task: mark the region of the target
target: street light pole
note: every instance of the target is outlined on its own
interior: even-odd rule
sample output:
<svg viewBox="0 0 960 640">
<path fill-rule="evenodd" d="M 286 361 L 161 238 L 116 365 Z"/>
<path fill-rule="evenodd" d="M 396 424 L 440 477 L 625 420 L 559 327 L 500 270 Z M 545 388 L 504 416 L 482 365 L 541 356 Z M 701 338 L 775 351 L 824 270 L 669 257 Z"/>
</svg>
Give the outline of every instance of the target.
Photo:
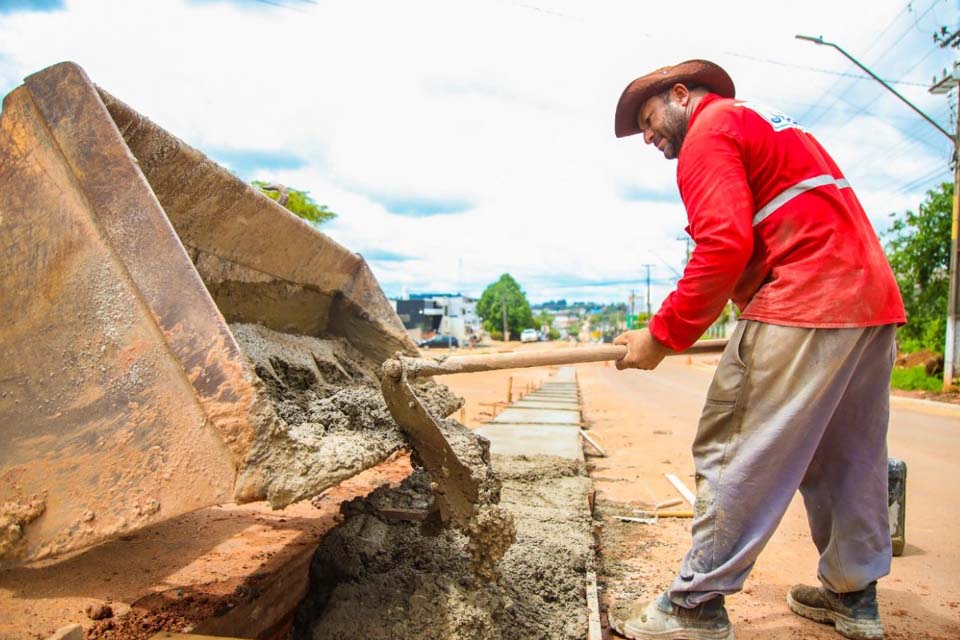
<svg viewBox="0 0 960 640">
<path fill-rule="evenodd" d="M 820 45 L 829 46 L 835 49 L 868 74 L 943 134 L 956 146 L 957 142 L 955 135 L 950 133 L 930 117 L 913 104 L 882 79 L 835 43 L 824 41 L 822 36 L 816 37 L 801 35 L 795 35 L 797 39 L 808 41 Z"/>
<path fill-rule="evenodd" d="M 954 185 L 949 276 L 949 296 L 947 312 L 947 330 L 944 359 L 943 389 L 951 388 L 955 374 L 960 373 L 960 323 L 957 318 L 960 313 L 960 295 L 958 295 L 958 259 L 960 255 L 958 248 L 958 212 L 960 208 L 960 146 L 960 109 L 958 106 L 958 120 L 956 133 L 952 134 L 945 129 L 894 89 L 886 82 L 835 43 L 824 41 L 823 36 L 815 37 L 796 34 L 796 38 L 817 44 L 832 47 L 868 74 L 948 138 L 954 148 Z M 947 93 L 957 85 L 957 75 L 955 71 L 950 78 L 946 77 L 929 89 L 934 93 Z M 939 44 L 946 47 L 956 40 L 953 36 Z"/>
</svg>

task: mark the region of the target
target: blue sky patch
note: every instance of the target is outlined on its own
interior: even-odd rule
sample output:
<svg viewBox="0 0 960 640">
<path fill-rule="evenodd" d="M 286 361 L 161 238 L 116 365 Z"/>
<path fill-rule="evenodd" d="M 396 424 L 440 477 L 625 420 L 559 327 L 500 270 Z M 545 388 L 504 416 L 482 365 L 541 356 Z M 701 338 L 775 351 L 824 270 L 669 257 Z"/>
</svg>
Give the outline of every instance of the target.
<svg viewBox="0 0 960 640">
<path fill-rule="evenodd" d="M 436 199 L 412 197 L 398 197 L 370 195 L 373 199 L 382 205 L 391 213 L 398 215 L 413 217 L 425 217 L 463 213 L 472 208 L 472 203 L 461 199 Z"/>
<path fill-rule="evenodd" d="M 14 64 L 12 59 L 6 54 L 0 51 L 0 99 L 19 85 L 21 81 L 20 73 Z M 3 10 L 0 10 L 1 15 Z"/>
<path fill-rule="evenodd" d="M 559 275 L 550 278 L 548 282 L 543 282 L 541 286 L 563 289 L 568 288 L 591 288 L 620 287 L 629 285 L 638 286 L 646 286 L 646 272 L 642 269 L 638 269 L 635 277 L 622 279 L 603 279 L 591 280 L 583 277 Z M 651 279 L 651 284 L 662 285 L 672 285 L 676 279 L 654 276 Z"/>
<path fill-rule="evenodd" d="M 359 252 L 368 261 L 391 262 L 404 262 L 416 259 L 416 257 L 380 249 Z"/>
<path fill-rule="evenodd" d="M 644 202 L 681 203 L 679 193 L 675 188 L 670 190 L 657 189 L 659 190 L 647 189 L 636 186 L 627 186 L 619 189 L 619 197 L 623 200 L 631 202 Z"/>
<path fill-rule="evenodd" d="M 294 154 L 281 151 L 277 151 L 250 149 L 209 149 L 205 151 L 214 159 L 221 163 L 226 165 L 233 171 L 247 180 L 258 170 L 292 170 L 301 168 L 307 165 L 306 160 Z"/>
<path fill-rule="evenodd" d="M 50 12 L 65 9 L 65 4 L 63 0 L 0 0 L 0 14 L 8 14 L 18 12 Z"/>
</svg>

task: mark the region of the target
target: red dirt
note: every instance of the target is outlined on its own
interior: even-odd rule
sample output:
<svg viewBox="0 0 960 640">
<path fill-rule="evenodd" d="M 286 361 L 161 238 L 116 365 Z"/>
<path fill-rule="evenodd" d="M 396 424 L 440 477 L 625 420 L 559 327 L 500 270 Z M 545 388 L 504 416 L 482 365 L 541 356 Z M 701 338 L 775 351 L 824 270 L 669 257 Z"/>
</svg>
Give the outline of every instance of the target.
<svg viewBox="0 0 960 640">
<path fill-rule="evenodd" d="M 917 366 L 925 365 L 928 361 L 943 357 L 929 350 L 924 350 L 906 354 L 899 354 L 896 361 L 896 366 L 900 367 L 911 368 Z"/>
<path fill-rule="evenodd" d="M 305 501 L 275 512 L 263 503 L 242 506 L 226 505 L 204 509 L 125 536 L 68 558 L 0 573 L 0 640 L 41 640 L 67 624 L 81 623 L 86 640 L 145 640 L 159 631 L 191 631 L 202 634 L 269 637 L 284 629 L 283 613 L 291 613 L 306 587 L 306 570 L 319 539 L 338 519 L 339 503 L 367 493 L 385 482 L 398 482 L 410 472 L 409 458 L 398 455 L 382 465 L 361 474 L 309 502 Z M 97 621 L 89 619 L 84 609 L 109 604 L 115 616 Z"/>
<path fill-rule="evenodd" d="M 908 398 L 913 398 L 960 405 L 960 391 L 942 392 L 932 392 L 915 390 L 907 390 L 893 389 L 892 395 Z"/>
</svg>

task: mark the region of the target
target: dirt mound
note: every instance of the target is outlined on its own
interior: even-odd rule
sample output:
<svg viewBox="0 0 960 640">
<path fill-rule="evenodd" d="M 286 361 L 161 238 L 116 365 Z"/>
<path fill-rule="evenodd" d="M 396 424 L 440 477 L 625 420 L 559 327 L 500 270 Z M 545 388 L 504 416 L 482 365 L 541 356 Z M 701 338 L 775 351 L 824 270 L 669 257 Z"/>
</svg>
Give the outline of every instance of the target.
<svg viewBox="0 0 960 640">
<path fill-rule="evenodd" d="M 906 354 L 899 354 L 895 363 L 897 367 L 908 368 L 912 368 L 918 366 L 924 366 L 925 370 L 928 375 L 936 375 L 943 372 L 943 356 L 928 350 L 924 350 Z"/>
<path fill-rule="evenodd" d="M 420 471 L 396 489 L 380 489 L 365 500 L 353 502 L 343 509 L 344 522 L 327 535 L 315 555 L 311 569 L 311 591 L 298 613 L 296 638 L 319 640 L 348 637 L 376 639 L 515 640 L 535 638 L 550 640 L 582 639 L 586 634 L 585 573 L 593 564 L 592 522 L 586 497 L 591 485 L 581 465 L 562 459 L 545 456 L 535 458 L 494 456 L 493 468 L 502 478 L 501 505 L 513 517 L 517 538 L 499 563 L 500 578 L 489 582 L 473 574 L 467 538 L 454 530 L 432 531 L 417 522 L 395 521 L 377 514 L 385 506 L 425 504 L 428 482 Z"/>
<path fill-rule="evenodd" d="M 190 633 L 198 624 L 211 618 L 223 615 L 241 603 L 251 601 L 259 596 L 259 583 L 263 576 L 255 576 L 243 584 L 237 585 L 233 592 L 226 594 L 216 593 L 216 587 L 211 590 L 202 587 L 180 588 L 149 595 L 132 604 L 129 612 L 119 618 L 108 618 L 97 622 L 84 633 L 84 640 L 147 640 L 162 631 Z"/>
</svg>

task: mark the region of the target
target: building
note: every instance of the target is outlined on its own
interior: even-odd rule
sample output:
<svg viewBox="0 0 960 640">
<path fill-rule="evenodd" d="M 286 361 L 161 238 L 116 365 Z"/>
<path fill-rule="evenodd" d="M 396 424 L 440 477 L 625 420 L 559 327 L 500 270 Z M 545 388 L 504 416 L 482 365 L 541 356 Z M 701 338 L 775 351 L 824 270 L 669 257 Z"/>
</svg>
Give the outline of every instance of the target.
<svg viewBox="0 0 960 640">
<path fill-rule="evenodd" d="M 480 336 L 482 329 L 482 323 L 476 312 L 477 299 L 457 293 L 423 293 L 421 294 L 410 294 L 408 299 L 395 301 L 397 313 L 411 337 L 415 340 L 420 340 L 436 334 L 453 335 L 462 343 L 468 342 L 471 336 Z"/>
<path fill-rule="evenodd" d="M 409 299 L 407 300 L 396 300 L 396 311 L 409 335 L 416 341 L 420 340 L 437 332 L 440 326 L 443 311 L 432 302 L 422 299 Z"/>
</svg>

